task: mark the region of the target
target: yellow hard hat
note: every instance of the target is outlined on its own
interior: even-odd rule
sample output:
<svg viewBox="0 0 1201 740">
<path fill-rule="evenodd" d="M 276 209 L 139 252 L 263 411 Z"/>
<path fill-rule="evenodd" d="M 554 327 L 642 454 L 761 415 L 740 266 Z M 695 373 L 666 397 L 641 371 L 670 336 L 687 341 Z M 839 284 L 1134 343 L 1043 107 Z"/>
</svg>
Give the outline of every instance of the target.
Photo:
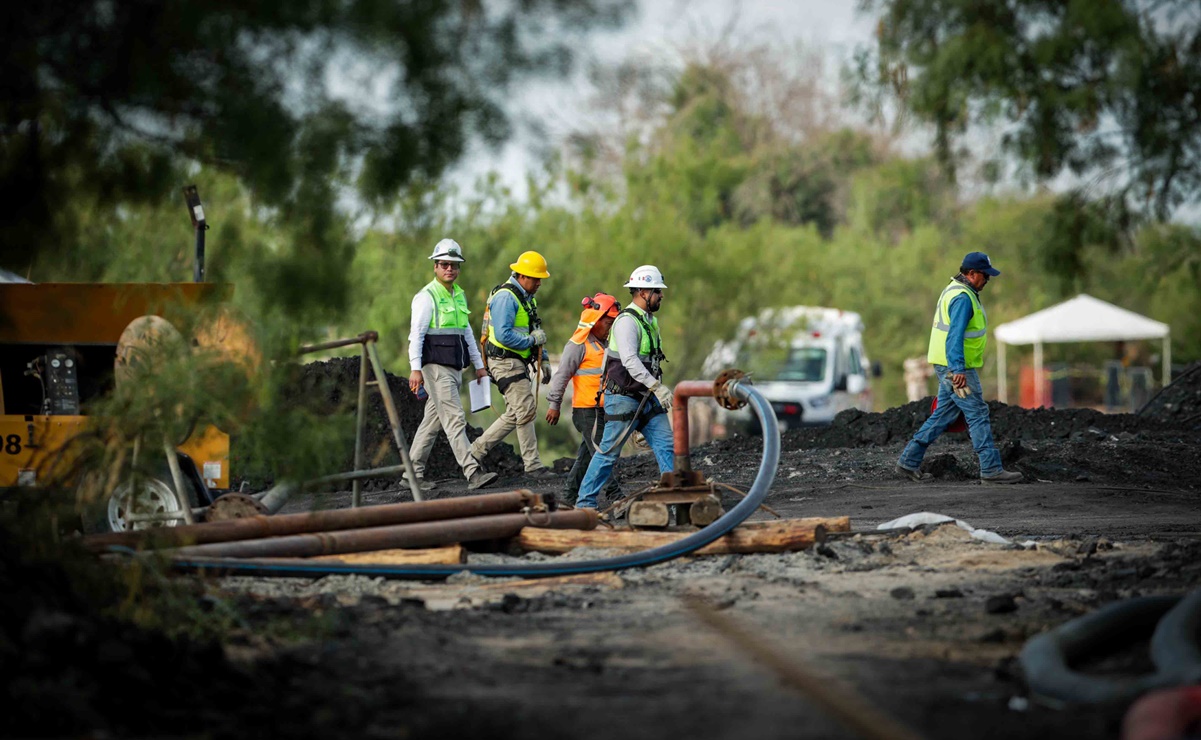
<svg viewBox="0 0 1201 740">
<path fill-rule="evenodd" d="M 542 255 L 534 251 L 526 251 L 519 256 L 517 261 L 509 266 L 512 271 L 520 275 L 535 278 L 544 279 L 549 277 L 546 260 Z"/>
</svg>

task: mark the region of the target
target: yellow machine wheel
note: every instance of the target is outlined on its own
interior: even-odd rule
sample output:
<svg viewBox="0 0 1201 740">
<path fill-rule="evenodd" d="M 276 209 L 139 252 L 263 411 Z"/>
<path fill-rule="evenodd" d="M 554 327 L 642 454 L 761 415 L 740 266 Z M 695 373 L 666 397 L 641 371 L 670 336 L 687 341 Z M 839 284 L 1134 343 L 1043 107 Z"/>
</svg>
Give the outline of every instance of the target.
<svg viewBox="0 0 1201 740">
<path fill-rule="evenodd" d="M 163 527 L 172 527 L 184 524 L 181 503 L 172 486 L 169 473 L 163 472 L 160 477 L 138 476 L 119 485 L 108 498 L 91 506 L 83 521 L 85 533 L 121 532 Z M 192 508 L 198 506 L 196 494 L 191 485 L 185 482 L 187 505 Z M 138 519 L 147 516 L 163 517 L 159 520 L 149 521 Z"/>
</svg>

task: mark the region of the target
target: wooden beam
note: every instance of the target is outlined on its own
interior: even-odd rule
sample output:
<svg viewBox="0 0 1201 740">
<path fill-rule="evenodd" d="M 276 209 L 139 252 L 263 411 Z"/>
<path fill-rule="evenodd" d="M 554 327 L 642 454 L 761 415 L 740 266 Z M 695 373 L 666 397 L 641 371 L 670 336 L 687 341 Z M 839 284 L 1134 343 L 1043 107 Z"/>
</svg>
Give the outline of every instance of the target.
<svg viewBox="0 0 1201 740">
<path fill-rule="evenodd" d="M 716 541 L 691 554 L 696 555 L 712 555 L 786 552 L 806 549 L 823 540 L 826 533 L 850 531 L 850 518 L 845 516 L 832 518 L 810 518 L 744 523 Z M 512 541 L 524 550 L 555 554 L 562 554 L 578 547 L 588 547 L 634 551 L 639 551 L 672 543 L 690 534 L 679 532 L 652 532 L 623 529 L 599 529 L 590 531 L 556 530 L 527 527 Z"/>
<path fill-rule="evenodd" d="M 412 549 L 393 549 L 312 557 L 305 560 L 348 563 L 354 564 L 402 565 L 407 564 L 460 564 L 466 562 L 466 551 L 460 543 L 443 547 Z"/>
</svg>

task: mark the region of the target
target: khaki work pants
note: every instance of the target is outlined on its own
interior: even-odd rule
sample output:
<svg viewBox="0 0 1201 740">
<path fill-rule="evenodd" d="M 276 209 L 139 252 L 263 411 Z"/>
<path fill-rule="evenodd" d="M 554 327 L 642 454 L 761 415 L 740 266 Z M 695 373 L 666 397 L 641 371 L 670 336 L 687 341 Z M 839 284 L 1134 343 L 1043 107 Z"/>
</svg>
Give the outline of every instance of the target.
<svg viewBox="0 0 1201 740">
<path fill-rule="evenodd" d="M 471 446 L 471 454 L 482 460 L 494 446 L 500 442 L 515 428 L 525 471 L 530 472 L 545 467 L 539 456 L 534 424 L 537 413 L 537 401 L 523 361 L 512 358 L 488 358 L 489 369 L 494 382 L 513 376 L 521 375 L 526 376 L 509 385 L 503 393 L 506 409 Z"/>
<path fill-rule="evenodd" d="M 456 459 L 465 476 L 469 478 L 480 468 L 479 463 L 470 455 L 470 445 L 466 432 L 466 422 L 460 394 L 462 371 L 438 364 L 426 364 L 421 368 L 424 381 L 424 386 L 429 396 L 425 406 L 424 416 L 415 434 L 410 451 L 414 469 L 419 478 L 424 476 L 425 465 L 440 430 L 445 432 Z"/>
</svg>

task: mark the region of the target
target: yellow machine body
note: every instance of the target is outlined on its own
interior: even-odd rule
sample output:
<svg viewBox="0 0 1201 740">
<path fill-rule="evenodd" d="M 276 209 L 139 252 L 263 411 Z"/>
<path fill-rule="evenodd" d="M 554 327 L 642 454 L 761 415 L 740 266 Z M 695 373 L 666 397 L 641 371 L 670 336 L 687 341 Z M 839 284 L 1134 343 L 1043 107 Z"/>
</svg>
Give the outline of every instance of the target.
<svg viewBox="0 0 1201 740">
<path fill-rule="evenodd" d="M 226 297 L 230 288 L 209 283 L 113 284 L 68 283 L 0 284 L 0 487 L 43 485 L 70 470 L 72 461 L 69 441 L 88 427 L 88 418 L 81 413 L 43 413 L 44 389 L 24 373 L 28 359 L 52 348 L 70 348 L 79 359 L 79 402 L 82 406 L 111 387 L 118 340 L 128 323 L 143 315 L 160 315 L 173 307 Z M 209 489 L 229 488 L 229 436 L 212 426 L 199 426 L 179 449 L 191 457 Z"/>
</svg>

